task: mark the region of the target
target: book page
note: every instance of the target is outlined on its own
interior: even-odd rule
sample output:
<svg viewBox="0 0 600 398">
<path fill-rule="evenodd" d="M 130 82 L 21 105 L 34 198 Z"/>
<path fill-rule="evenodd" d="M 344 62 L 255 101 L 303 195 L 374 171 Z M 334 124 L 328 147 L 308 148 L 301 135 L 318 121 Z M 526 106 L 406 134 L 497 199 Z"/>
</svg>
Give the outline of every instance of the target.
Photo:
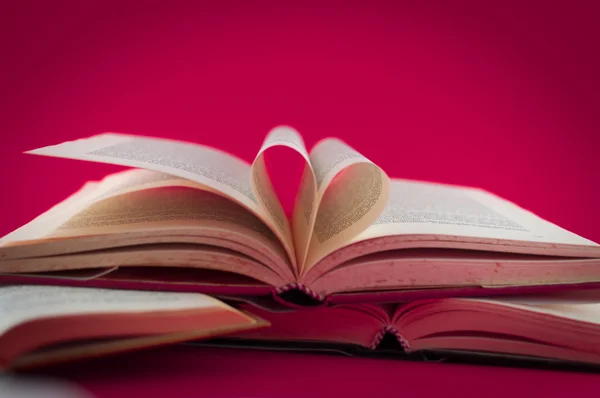
<svg viewBox="0 0 600 398">
<path fill-rule="evenodd" d="M 328 254 L 346 244 L 353 238 L 365 229 L 380 215 L 389 199 L 389 179 L 386 173 L 368 159 L 340 140 L 334 139 L 325 139 L 318 143 L 310 153 L 310 160 L 315 176 L 317 201 L 316 205 L 317 209 L 313 225 L 309 227 L 311 234 L 309 248 L 303 271 L 306 272 L 314 263 Z"/>
<path fill-rule="evenodd" d="M 100 185 L 95 194 L 91 200 L 97 201 L 109 197 L 125 194 L 125 193 L 170 186 L 187 187 L 218 193 L 218 191 L 214 191 L 209 189 L 203 185 L 190 180 L 178 177 L 170 174 L 144 169 L 127 169 L 127 170 L 107 175 L 100 181 Z"/>
<path fill-rule="evenodd" d="M 109 175 L 98 182 L 87 182 L 80 190 L 23 226 L 0 239 L 0 246 L 11 242 L 43 239 L 47 237 L 71 217 L 93 202 L 99 201 L 106 198 L 140 190 L 171 186 L 187 187 L 205 189 L 200 184 L 168 174 L 142 169 L 131 169 Z"/>
<path fill-rule="evenodd" d="M 297 195 L 292 214 L 292 224 L 299 268 L 300 271 L 306 260 L 307 255 L 318 208 L 318 202 L 316 178 L 307 154 L 307 162 L 304 168 L 301 178 Z"/>
<path fill-rule="evenodd" d="M 353 242 L 379 237 L 404 234 L 415 235 L 453 236 L 482 239 L 503 239 L 516 241 L 574 245 L 599 246 L 595 243 L 563 229 L 506 200 L 479 189 L 417 181 L 394 179 L 391 184 L 391 191 L 389 203 L 381 214 L 370 227 L 354 238 Z"/>
<path fill-rule="evenodd" d="M 6 286 L 0 287 L 0 335 L 19 324 L 37 319 L 60 316 L 111 313 L 133 313 L 159 311 L 199 309 L 208 308 L 221 308 L 225 309 L 230 308 L 214 298 L 200 294 L 141 291 L 132 291 L 108 289 L 23 285 L 17 286 Z"/>
<path fill-rule="evenodd" d="M 193 189 L 193 182 L 153 171 L 134 169 L 111 175 L 81 191 L 65 201 L 66 205 L 58 205 L 6 237 L 0 242 L 0 246 L 61 238 L 93 236 L 128 233 L 131 238 L 136 232 L 155 237 L 157 243 L 170 234 L 186 235 L 199 236 L 212 241 L 219 240 L 216 244 L 251 256 L 275 271 L 292 278 L 291 269 L 287 260 L 287 255 L 280 241 L 264 222 L 242 206 L 218 194 L 201 189 Z"/>
<path fill-rule="evenodd" d="M 79 211 L 72 215 L 61 224 L 51 236 L 55 237 L 68 235 L 79 236 L 121 231 L 126 230 L 163 227 L 167 229 L 185 226 L 199 226 L 205 224 L 223 224 L 223 228 L 242 228 L 245 234 L 249 234 L 253 232 L 261 236 L 265 240 L 279 244 L 278 240 L 272 231 L 258 218 L 241 206 L 219 195 L 207 191 L 190 189 L 186 187 L 169 186 L 154 190 L 141 190 L 91 201 Z"/>
<path fill-rule="evenodd" d="M 275 235 L 261 220 L 243 207 L 218 194 L 206 190 L 199 184 L 167 174 L 141 169 L 133 169 L 109 175 L 99 182 L 87 183 L 83 189 L 31 222 L 3 238 L 0 243 L 5 243 L 19 239 L 32 240 L 67 234 L 77 236 L 100 233 L 99 228 L 137 225 L 141 227 L 149 223 L 158 222 L 181 227 L 186 221 L 211 220 L 240 226 L 259 233 L 270 241 L 277 242 Z M 201 188 L 195 191 L 185 188 Z"/>
<path fill-rule="evenodd" d="M 211 191 L 216 191 L 248 209 L 263 221 L 275 233 L 285 246 L 288 253 L 292 252 L 289 246 L 289 237 L 285 235 L 272 216 L 264 210 L 256 198 L 252 186 L 250 165 L 242 160 L 217 149 L 190 143 L 158 138 L 111 133 L 107 133 L 87 138 L 29 151 L 27 153 L 41 155 L 98 162 L 153 170 L 193 181 Z"/>
<path fill-rule="evenodd" d="M 294 266 L 298 261 L 298 242 L 295 241 L 295 237 L 300 236 L 293 231 L 289 221 L 278 198 L 267 170 L 265 162 L 265 153 L 270 149 L 280 147 L 285 147 L 290 149 L 301 155 L 308 164 L 308 155 L 302 138 L 298 132 L 291 127 L 283 126 L 278 126 L 270 131 L 267 135 L 251 167 L 253 192 L 265 210 L 274 221 L 281 234 L 285 240 L 287 249 L 292 259 Z"/>
<path fill-rule="evenodd" d="M 533 297 L 525 298 L 502 298 L 491 300 L 473 300 L 495 305 L 502 305 L 525 310 L 537 312 L 577 321 L 600 324 L 600 302 L 592 300 L 569 299 L 568 297 L 560 299 Z"/>
</svg>

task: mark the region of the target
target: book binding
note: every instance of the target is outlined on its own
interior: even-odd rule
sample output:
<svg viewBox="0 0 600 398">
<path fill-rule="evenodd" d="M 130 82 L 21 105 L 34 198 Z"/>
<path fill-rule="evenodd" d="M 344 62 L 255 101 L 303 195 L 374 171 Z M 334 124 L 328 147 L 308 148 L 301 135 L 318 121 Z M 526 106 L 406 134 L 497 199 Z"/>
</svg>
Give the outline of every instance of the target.
<svg viewBox="0 0 600 398">
<path fill-rule="evenodd" d="M 405 353 L 408 354 L 412 351 L 408 342 L 396 328 L 391 325 L 386 325 L 376 334 L 369 348 L 373 350 L 376 350 L 386 335 L 390 334 L 395 337 Z"/>
</svg>

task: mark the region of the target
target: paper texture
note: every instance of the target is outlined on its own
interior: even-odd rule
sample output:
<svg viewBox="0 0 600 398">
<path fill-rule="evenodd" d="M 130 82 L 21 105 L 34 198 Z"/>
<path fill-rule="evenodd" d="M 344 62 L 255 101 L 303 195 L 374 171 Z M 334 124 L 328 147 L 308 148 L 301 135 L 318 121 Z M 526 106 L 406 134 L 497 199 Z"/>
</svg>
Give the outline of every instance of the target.
<svg viewBox="0 0 600 398">
<path fill-rule="evenodd" d="M 146 169 L 165 173 L 195 182 L 207 190 L 220 193 L 246 208 L 263 221 L 276 235 L 284 245 L 289 255 L 294 253 L 290 245 L 291 237 L 281 225 L 281 221 L 272 215 L 272 211 L 266 210 L 256 198 L 250 165 L 236 157 L 216 149 L 196 144 L 165 139 L 109 133 L 29 151 L 33 154 L 99 162 Z M 263 189 L 261 183 L 258 189 Z"/>
<path fill-rule="evenodd" d="M 443 235 L 460 236 L 487 239 L 501 239 L 532 242 L 598 246 L 598 245 L 563 229 L 510 202 L 484 191 L 478 189 L 417 181 L 394 179 L 391 183 L 390 199 L 384 210 L 371 226 L 353 239 L 352 243 L 378 237 L 397 235 Z"/>
<path fill-rule="evenodd" d="M 127 169 L 127 170 L 109 175 L 102 179 L 100 186 L 96 191 L 93 200 L 96 201 L 106 198 L 130 192 L 172 186 L 186 187 L 207 190 L 204 186 L 193 181 L 178 177 L 170 174 L 144 169 Z"/>
<path fill-rule="evenodd" d="M 30 151 L 27 153 L 91 161 L 134 167 L 144 168 L 169 174 L 188 179 L 217 190 L 248 207 L 260 212 L 250 186 L 249 173 L 249 165 L 240 159 L 219 150 L 195 144 L 150 137 L 134 136 L 122 134 L 108 133 L 88 138 L 64 143 Z"/>
<path fill-rule="evenodd" d="M 130 192 L 146 189 L 173 186 L 199 188 L 201 185 L 189 180 L 182 179 L 173 175 L 141 169 L 132 169 L 109 175 L 99 182 L 88 182 L 78 191 L 63 201 L 18 229 L 0 239 L 0 246 L 9 242 L 42 239 L 53 233 L 71 217 L 84 209 L 92 203 L 105 199 Z"/>
<path fill-rule="evenodd" d="M 300 136 L 292 127 L 280 126 L 270 131 L 251 166 L 239 159 L 218 150 L 195 144 L 156 138 L 109 133 L 30 151 L 34 154 L 99 162 L 141 168 L 161 173 L 131 176 L 128 189 L 124 182 L 115 179 L 106 184 L 113 186 L 104 194 L 109 196 L 124 189 L 136 190 L 131 186 L 148 187 L 171 185 L 190 186 L 215 192 L 225 196 L 248 209 L 268 226 L 282 243 L 291 263 L 308 266 L 332 251 L 342 246 L 372 223 L 382 210 L 388 200 L 389 180 L 385 173 L 369 160 L 341 141 L 334 139 L 326 139 L 317 144 L 309 155 Z M 275 147 L 287 147 L 299 153 L 306 161 L 306 168 L 292 222 L 293 229 L 284 213 L 267 172 L 264 160 L 265 151 Z M 299 274 L 299 267 L 294 267 Z"/>
<path fill-rule="evenodd" d="M 566 294 L 564 298 L 522 297 L 524 298 L 496 298 L 493 300 L 475 300 L 496 305 L 503 305 L 528 311 L 533 311 L 568 319 L 596 324 L 600 324 L 600 302 L 591 300 L 583 300 L 575 298 L 570 298 Z"/>
<path fill-rule="evenodd" d="M 297 264 L 302 260 L 298 255 L 298 244 L 293 237 L 298 236 L 298 231 L 293 231 L 289 221 L 279 200 L 267 171 L 265 161 L 265 154 L 270 149 L 280 147 L 286 147 L 298 153 L 308 162 L 308 155 L 303 141 L 298 132 L 291 128 L 286 126 L 280 126 L 271 130 L 267 135 L 251 167 L 252 179 L 252 185 L 255 195 L 277 227 L 283 239 L 297 274 Z"/>
<path fill-rule="evenodd" d="M 267 249 L 269 258 L 275 257 L 275 265 L 289 275 L 290 271 L 282 245 L 273 232 L 257 217 L 243 207 L 220 195 L 201 189 L 197 189 L 197 183 L 162 173 L 140 169 L 133 169 L 111 175 L 100 182 L 88 184 L 85 188 L 44 214 L 4 238 L 0 243 L 5 245 L 18 241 L 31 241 L 55 238 L 78 237 L 139 231 L 156 232 L 162 231 L 166 235 L 203 228 L 207 231 L 211 228 L 214 238 L 224 235 L 221 231 L 225 229 L 229 235 L 238 234 L 251 239 Z"/>
<path fill-rule="evenodd" d="M 315 178 L 315 187 L 306 190 L 316 189 L 316 213 L 313 218 L 312 231 L 309 248 L 303 269 L 304 273 L 317 261 L 333 251 L 343 246 L 365 229 L 379 216 L 389 199 L 389 179 L 385 173 L 368 159 L 340 140 L 334 139 L 326 139 L 319 142 L 310 153 L 310 159 Z M 305 192 L 305 196 L 311 196 Z"/>
<path fill-rule="evenodd" d="M 268 193 L 268 201 L 273 204 L 266 203 L 266 207 L 272 207 L 281 217 L 285 217 L 279 202 L 276 198 L 266 172 L 264 161 L 264 153 L 269 149 L 279 147 L 286 147 L 298 153 L 305 160 L 305 166 L 299 189 L 299 194 L 294 206 L 291 225 L 286 225 L 290 232 L 290 238 L 293 244 L 298 273 L 305 259 L 311 235 L 312 221 L 316 212 L 317 200 L 315 187 L 316 183 L 309 156 L 303 140 L 299 133 L 292 128 L 285 126 L 279 126 L 269 132 L 253 164 L 253 169 L 256 176 L 260 176 L 262 180 L 268 181 L 269 188 L 264 190 Z M 258 177 L 253 180 L 258 183 Z"/>
<path fill-rule="evenodd" d="M 300 272 L 310 263 L 341 246 L 352 237 L 367 227 L 383 208 L 387 199 L 389 181 L 384 172 L 367 159 L 341 141 L 333 139 L 321 141 L 309 155 L 299 132 L 287 126 L 279 126 L 269 132 L 252 166 L 255 195 L 282 229 L 293 241 L 296 259 Z M 283 211 L 274 191 L 264 163 L 264 152 L 275 147 L 286 147 L 297 152 L 306 162 L 293 212 L 291 228 L 288 224 Z M 335 177 L 336 183 L 332 183 Z"/>
<path fill-rule="evenodd" d="M 207 191 L 176 187 L 170 187 L 151 191 L 146 190 L 131 192 L 122 195 L 110 197 L 97 201 L 93 201 L 60 225 L 57 230 L 58 234 L 72 234 L 76 236 L 88 235 L 110 227 L 149 228 L 153 226 L 165 228 L 189 225 L 194 226 L 211 223 L 215 224 L 223 224 L 223 228 L 238 227 L 257 233 L 263 238 L 274 243 L 278 242 L 272 231 L 266 227 L 262 221 L 242 207 L 235 203 L 216 194 Z"/>
<path fill-rule="evenodd" d="M 36 319 L 60 316 L 109 313 L 127 313 L 174 310 L 199 309 L 205 308 L 226 307 L 221 302 L 208 296 L 197 294 L 136 291 L 45 286 L 24 286 L 10 286 L 0 287 L 0 334 L 19 324 Z"/>
</svg>

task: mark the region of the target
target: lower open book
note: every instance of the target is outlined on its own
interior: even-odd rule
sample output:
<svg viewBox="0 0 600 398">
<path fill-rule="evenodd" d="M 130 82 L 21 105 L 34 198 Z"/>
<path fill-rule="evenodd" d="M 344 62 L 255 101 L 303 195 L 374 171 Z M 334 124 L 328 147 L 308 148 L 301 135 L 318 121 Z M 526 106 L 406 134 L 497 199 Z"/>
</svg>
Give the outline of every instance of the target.
<svg viewBox="0 0 600 398">
<path fill-rule="evenodd" d="M 537 364 L 570 364 L 600 371 L 600 300 L 597 293 L 572 293 L 565 295 L 494 299 L 452 298 L 418 300 L 400 304 L 355 304 L 292 310 L 284 305 L 274 306 L 232 300 L 226 303 L 204 294 L 25 285 L 0 286 L 0 371 L 16 370 L 174 343 L 221 345 L 287 350 L 329 351 L 352 355 L 377 356 L 422 360 L 472 359 L 476 358 L 513 363 L 526 361 Z"/>
<path fill-rule="evenodd" d="M 0 287 L 0 371 L 22 370 L 40 366 L 156 346 L 206 338 L 267 326 L 265 321 L 247 314 L 211 297 L 200 294 L 152 292 L 61 287 L 15 285 Z"/>
<path fill-rule="evenodd" d="M 464 362 L 586 369 L 596 371 L 600 370 L 600 301 L 590 293 L 578 295 L 528 298 L 478 299 L 452 298 L 414 301 L 406 304 L 383 304 L 341 305 L 336 307 L 307 309 L 299 311 L 265 309 L 246 303 L 239 304 L 239 308 L 268 321 L 271 327 L 236 333 L 224 338 L 212 339 L 199 344 L 281 350 L 334 352 L 351 355 L 408 359 L 426 361 Z"/>
</svg>

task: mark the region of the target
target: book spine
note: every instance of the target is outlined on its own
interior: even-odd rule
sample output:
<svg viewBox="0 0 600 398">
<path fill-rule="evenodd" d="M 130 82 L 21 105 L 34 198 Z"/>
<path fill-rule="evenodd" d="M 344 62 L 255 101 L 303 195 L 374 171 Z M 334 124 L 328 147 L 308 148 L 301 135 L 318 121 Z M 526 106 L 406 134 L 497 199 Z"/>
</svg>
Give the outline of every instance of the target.
<svg viewBox="0 0 600 398">
<path fill-rule="evenodd" d="M 294 282 L 277 288 L 276 289 L 276 293 L 279 295 L 291 290 L 298 290 L 304 293 L 314 299 L 323 303 L 326 299 L 326 297 L 305 286 L 304 284 Z"/>
<path fill-rule="evenodd" d="M 411 349 L 408 342 L 401 334 L 396 328 L 391 325 L 387 325 L 381 329 L 376 335 L 373 340 L 370 346 L 371 349 L 374 350 L 377 348 L 387 333 L 393 335 L 397 339 L 405 353 L 410 353 Z"/>
</svg>

